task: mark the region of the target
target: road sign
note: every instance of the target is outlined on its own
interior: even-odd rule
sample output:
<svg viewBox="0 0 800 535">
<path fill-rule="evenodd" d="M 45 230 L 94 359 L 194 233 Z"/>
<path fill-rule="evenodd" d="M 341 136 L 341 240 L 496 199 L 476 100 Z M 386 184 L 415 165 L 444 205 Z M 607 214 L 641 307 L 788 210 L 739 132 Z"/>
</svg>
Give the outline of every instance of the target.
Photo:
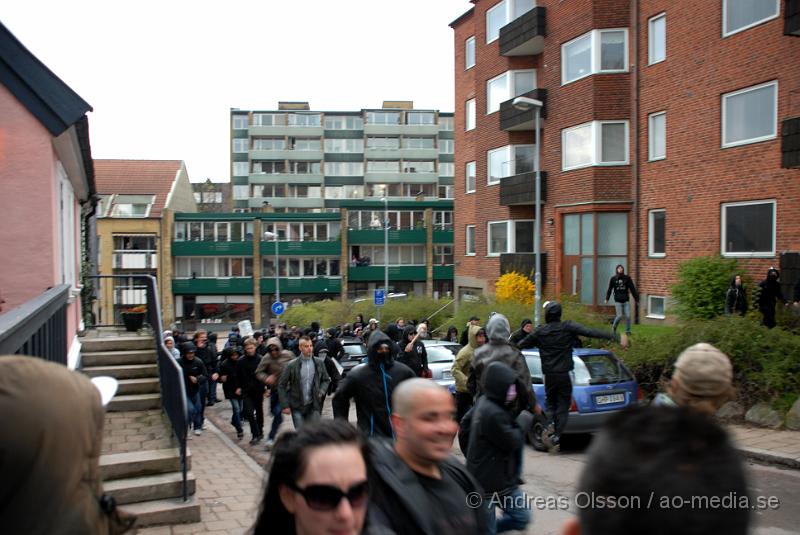
<svg viewBox="0 0 800 535">
<path fill-rule="evenodd" d="M 274 302 L 271 306 L 271 311 L 276 315 L 281 315 L 285 310 L 284 304 L 281 302 Z"/>
<path fill-rule="evenodd" d="M 383 306 L 385 303 L 385 291 L 382 289 L 376 289 L 374 292 L 374 302 L 375 306 Z"/>
</svg>

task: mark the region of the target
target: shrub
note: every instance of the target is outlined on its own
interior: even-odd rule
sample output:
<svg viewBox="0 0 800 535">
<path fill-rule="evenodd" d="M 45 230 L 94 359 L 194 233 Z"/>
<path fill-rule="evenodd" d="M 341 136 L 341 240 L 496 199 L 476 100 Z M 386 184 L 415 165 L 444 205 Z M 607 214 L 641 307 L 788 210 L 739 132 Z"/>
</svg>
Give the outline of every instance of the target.
<svg viewBox="0 0 800 535">
<path fill-rule="evenodd" d="M 535 285 L 529 278 L 517 272 L 504 273 L 496 282 L 495 287 L 496 290 L 495 294 L 498 302 L 506 302 L 511 301 L 521 303 L 528 305 L 533 305 L 535 298 Z"/>
<path fill-rule="evenodd" d="M 727 259 L 718 255 L 694 258 L 681 264 L 678 269 L 677 282 L 672 288 L 672 295 L 675 299 L 677 304 L 677 313 L 683 319 L 711 319 L 724 313 L 724 308 L 726 291 L 733 276 L 739 272 L 735 259 Z"/>
</svg>

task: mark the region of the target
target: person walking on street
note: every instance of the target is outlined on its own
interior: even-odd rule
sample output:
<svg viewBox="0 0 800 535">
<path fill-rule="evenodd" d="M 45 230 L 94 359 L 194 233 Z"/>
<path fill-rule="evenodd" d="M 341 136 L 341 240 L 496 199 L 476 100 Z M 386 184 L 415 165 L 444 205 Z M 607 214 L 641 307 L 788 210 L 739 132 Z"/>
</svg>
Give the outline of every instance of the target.
<svg viewBox="0 0 800 535">
<path fill-rule="evenodd" d="M 617 334 L 591 329 L 571 321 L 561 321 L 562 307 L 558 302 L 552 301 L 545 304 L 545 325 L 540 326 L 529 335 L 527 342 L 534 344 L 539 350 L 545 386 L 547 427 L 542 437 L 545 444 L 552 453 L 560 450 L 560 438 L 566 426 L 572 399 L 572 388 L 571 373 L 574 367 L 573 349 L 576 338 L 580 336 L 612 340 L 618 340 Z"/>
<path fill-rule="evenodd" d="M 532 332 L 533 328 L 533 322 L 528 318 L 526 318 L 521 321 L 520 327 L 517 331 L 513 332 L 509 338 L 509 343 L 521 350 L 530 348 L 528 346 L 521 346 L 523 340 Z"/>
<path fill-rule="evenodd" d="M 731 281 L 731 283 L 726 293 L 725 310 L 725 314 L 737 314 L 741 316 L 745 315 L 748 309 L 746 290 L 742 282 L 742 279 L 740 275 L 735 275 Z"/>
<path fill-rule="evenodd" d="M 197 349 L 196 355 L 204 364 L 207 372 L 209 381 L 201 388 L 201 400 L 204 405 L 213 406 L 217 400 L 216 395 L 216 387 L 218 376 L 218 357 L 216 348 L 209 343 L 208 334 L 203 330 L 197 330 L 194 336 L 194 343 Z"/>
<path fill-rule="evenodd" d="M 428 367 L 427 352 L 421 338 L 420 332 L 412 324 L 405 328 L 400 346 L 400 350 L 404 353 L 398 357 L 398 361 L 406 365 L 414 372 L 417 377 L 423 377 L 429 371 Z"/>
<path fill-rule="evenodd" d="M 183 349 L 184 354 L 178 362 L 183 372 L 189 412 L 189 416 L 195 435 L 201 435 L 204 422 L 204 408 L 205 402 L 201 395 L 203 385 L 208 382 L 207 371 L 203 362 L 196 355 L 197 348 L 193 342 L 185 342 Z"/>
<path fill-rule="evenodd" d="M 612 330 L 616 333 L 617 326 L 624 316 L 626 325 L 625 335 L 631 335 L 631 315 L 630 310 L 629 293 L 638 304 L 639 298 L 638 292 L 631 277 L 626 274 L 622 264 L 617 264 L 615 275 L 611 277 L 606 295 L 606 303 L 608 303 L 613 291 L 615 311 L 616 312 Z"/>
<path fill-rule="evenodd" d="M 218 380 L 222 385 L 225 398 L 229 400 L 232 410 L 231 424 L 233 425 L 236 431 L 238 439 L 242 439 L 244 433 L 241 422 L 242 408 L 243 401 L 237 375 L 237 363 L 240 357 L 240 351 L 238 347 L 234 346 L 226 347 L 222 352 L 222 361 L 219 367 L 219 376 Z"/>
<path fill-rule="evenodd" d="M 271 428 L 265 445 L 266 449 L 271 449 L 283 419 L 278 388 L 279 379 L 289 362 L 295 358 L 294 354 L 290 351 L 283 349 L 280 338 L 271 336 L 266 342 L 267 354 L 260 361 L 255 371 L 256 379 L 269 390 L 270 408 L 272 416 Z"/>
<path fill-rule="evenodd" d="M 399 362 L 395 362 L 396 346 L 390 338 L 379 330 L 370 337 L 367 365 L 354 367 L 343 380 L 332 401 L 334 418 L 348 421 L 351 399 L 355 399 L 358 426 L 366 436 L 377 436 L 394 438 L 394 432 L 391 421 L 392 408 L 391 404 L 392 394 L 399 384 L 408 379 L 414 378 L 415 374 L 410 368 Z"/>
<path fill-rule="evenodd" d="M 458 427 L 454 419 L 455 409 L 452 397 L 446 389 L 427 379 L 414 378 L 401 383 L 393 392 L 393 412 L 391 416 L 397 442 L 382 440 L 371 440 L 370 483 L 371 487 L 370 518 L 376 524 L 376 533 L 388 532 L 398 535 L 434 535 L 445 534 L 474 535 L 486 533 L 486 516 L 483 508 L 473 502 L 474 495 L 480 497 L 480 485 L 463 465 L 451 457 L 451 449 Z"/>
<path fill-rule="evenodd" d="M 462 347 L 468 345 L 468 337 L 469 327 L 473 325 L 479 325 L 480 321 L 478 317 L 473 315 L 469 319 L 465 327 L 460 336 L 459 342 Z"/>
<path fill-rule="evenodd" d="M 452 367 L 451 372 L 455 382 L 455 395 L 457 411 L 457 420 L 459 423 L 473 404 L 473 395 L 468 386 L 468 380 L 473 361 L 475 349 L 476 350 L 487 342 L 486 330 L 477 325 L 470 325 L 468 328 L 468 344 L 463 347 L 457 354 Z"/>
<path fill-rule="evenodd" d="M 284 414 L 291 414 L 295 428 L 300 429 L 304 423 L 319 420 L 322 408 L 322 404 L 331 380 L 321 359 L 313 356 L 313 343 L 306 335 L 299 338 L 300 357 L 289 362 L 279 380 L 279 389 L 280 403 Z"/>
<path fill-rule="evenodd" d="M 759 292 L 757 300 L 759 310 L 763 315 L 762 324 L 771 329 L 776 326 L 776 305 L 778 301 L 787 304 L 787 302 L 783 295 L 779 281 L 780 277 L 779 271 L 773 267 L 770 267 L 767 273 L 767 277 L 759 283 Z"/>
<path fill-rule="evenodd" d="M 244 355 L 237 363 L 237 375 L 240 391 L 243 401 L 243 413 L 250 426 L 251 436 L 250 444 L 255 444 L 263 438 L 264 417 L 263 412 L 264 383 L 258 380 L 256 376 L 256 371 L 261 361 L 260 357 L 257 353 L 257 345 L 254 338 L 248 337 L 244 342 Z"/>
<path fill-rule="evenodd" d="M 164 339 L 164 344 L 170 353 L 176 360 L 180 358 L 180 353 L 179 349 L 175 347 L 175 339 L 171 336 L 165 336 Z"/>
<path fill-rule="evenodd" d="M 471 421 L 463 423 L 469 430 L 468 446 L 466 451 L 467 467 L 482 487 L 487 517 L 488 533 L 493 534 L 513 530 L 525 530 L 531 518 L 530 508 L 525 507 L 524 495 L 519 486 L 525 436 L 523 429 L 529 429 L 534 416 L 528 411 L 522 411 L 514 418 L 513 408 L 517 395 L 514 371 L 502 362 L 492 362 L 486 369 L 484 376 L 484 396 L 480 397 L 475 406 L 465 418 Z M 499 521 L 495 513 L 498 506 L 504 513 Z"/>
</svg>

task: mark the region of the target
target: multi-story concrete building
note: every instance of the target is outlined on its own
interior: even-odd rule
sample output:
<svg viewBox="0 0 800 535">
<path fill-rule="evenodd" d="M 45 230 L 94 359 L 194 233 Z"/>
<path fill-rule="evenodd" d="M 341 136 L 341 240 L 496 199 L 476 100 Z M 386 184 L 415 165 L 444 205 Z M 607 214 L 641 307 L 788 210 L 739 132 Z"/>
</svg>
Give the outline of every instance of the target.
<svg viewBox="0 0 800 535">
<path fill-rule="evenodd" d="M 534 151 L 541 153 L 543 211 L 541 224 L 546 294 L 572 294 L 588 305 L 604 305 L 607 284 L 616 264 L 623 264 L 641 287 L 643 316 L 659 320 L 668 315 L 670 290 L 681 261 L 714 253 L 736 258 L 753 280 L 761 279 L 769 266 L 779 266 L 800 249 L 800 164 L 797 125 L 800 121 L 800 21 L 796 2 L 771 0 L 756 3 L 731 0 L 686 4 L 654 0 L 609 0 L 568 2 L 521 0 L 473 0 L 474 7 L 452 23 L 455 39 L 455 220 L 456 292 L 461 295 L 491 290 L 500 273 L 514 267 L 530 273 L 533 267 Z M 511 103 L 519 95 L 543 101 L 541 140 L 534 140 L 534 112 L 516 110 Z"/>
<path fill-rule="evenodd" d="M 197 208 L 199 212 L 208 212 L 215 213 L 232 211 L 231 182 L 212 182 L 209 178 L 204 182 L 193 182 L 192 187 Z"/>
</svg>

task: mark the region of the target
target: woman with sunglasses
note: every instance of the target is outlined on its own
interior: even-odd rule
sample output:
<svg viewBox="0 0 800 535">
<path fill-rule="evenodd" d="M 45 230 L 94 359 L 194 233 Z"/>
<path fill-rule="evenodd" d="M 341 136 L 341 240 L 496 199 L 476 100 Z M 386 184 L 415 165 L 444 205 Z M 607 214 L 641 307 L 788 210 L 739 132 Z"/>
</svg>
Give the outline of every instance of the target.
<svg viewBox="0 0 800 535">
<path fill-rule="evenodd" d="M 272 534 L 289 534 L 304 535 L 319 534 L 360 535 L 364 527 L 368 502 L 367 463 L 367 450 L 363 439 L 357 430 L 345 422 L 337 420 L 323 420 L 303 427 L 299 431 L 283 433 L 274 446 L 269 478 L 260 513 L 253 531 L 253 535 Z"/>
</svg>

